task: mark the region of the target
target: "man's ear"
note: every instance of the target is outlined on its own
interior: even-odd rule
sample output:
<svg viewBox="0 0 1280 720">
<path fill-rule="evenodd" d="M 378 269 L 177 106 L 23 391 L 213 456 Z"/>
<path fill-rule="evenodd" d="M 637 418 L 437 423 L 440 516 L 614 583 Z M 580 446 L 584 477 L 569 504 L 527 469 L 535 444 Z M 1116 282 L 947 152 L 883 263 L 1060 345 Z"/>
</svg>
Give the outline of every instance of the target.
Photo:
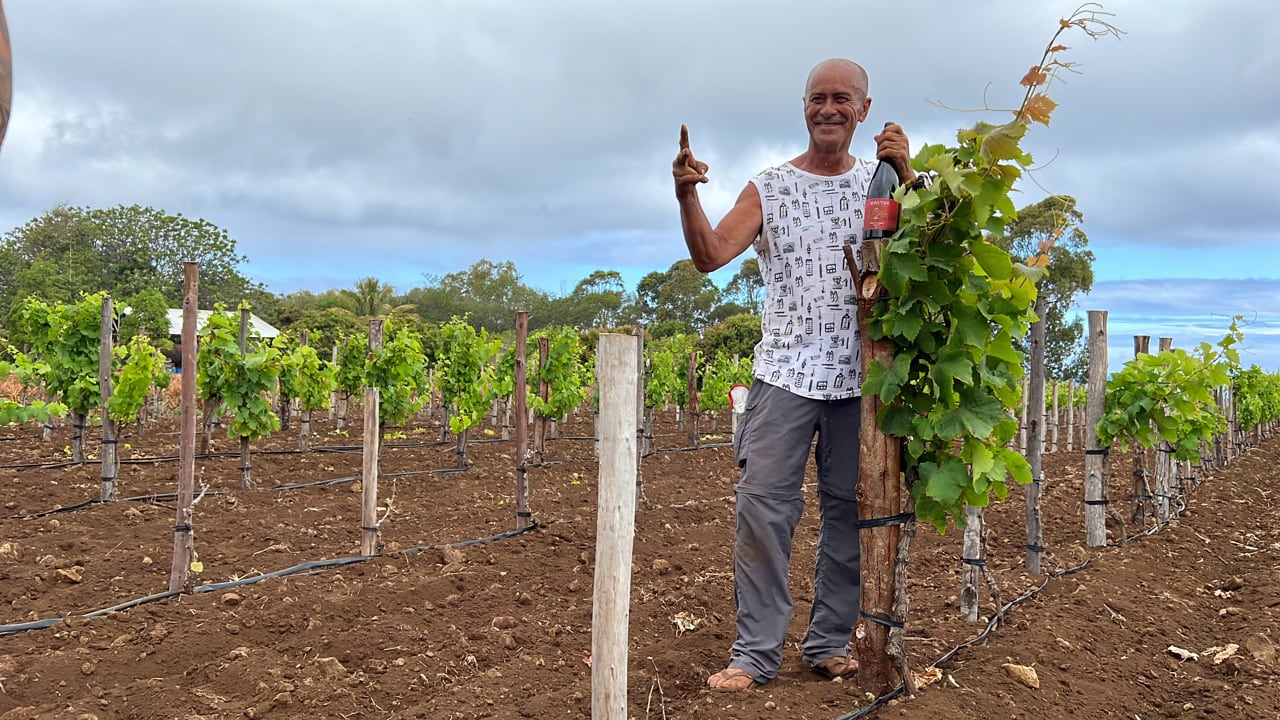
<svg viewBox="0 0 1280 720">
<path fill-rule="evenodd" d="M 863 122 L 868 116 L 872 101 L 872 97 L 867 97 L 864 102 L 858 117 L 859 123 Z"/>
</svg>

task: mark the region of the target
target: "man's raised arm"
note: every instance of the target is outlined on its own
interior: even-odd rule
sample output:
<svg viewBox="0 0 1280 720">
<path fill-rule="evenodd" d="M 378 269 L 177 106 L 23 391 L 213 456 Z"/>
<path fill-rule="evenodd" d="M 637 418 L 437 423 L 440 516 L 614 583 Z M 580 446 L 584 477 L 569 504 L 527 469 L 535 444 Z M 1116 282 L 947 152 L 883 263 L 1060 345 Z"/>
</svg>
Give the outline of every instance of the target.
<svg viewBox="0 0 1280 720">
<path fill-rule="evenodd" d="M 695 267 L 702 272 L 711 272 L 729 263 L 753 243 L 761 229 L 763 219 L 759 195 L 754 185 L 749 182 L 731 209 L 716 227 L 712 227 L 700 203 L 696 185 L 707 182 L 707 164 L 696 159 L 690 149 L 687 126 L 681 125 L 679 153 L 673 163 L 673 175 L 677 200 L 679 204 L 683 234 Z"/>
</svg>

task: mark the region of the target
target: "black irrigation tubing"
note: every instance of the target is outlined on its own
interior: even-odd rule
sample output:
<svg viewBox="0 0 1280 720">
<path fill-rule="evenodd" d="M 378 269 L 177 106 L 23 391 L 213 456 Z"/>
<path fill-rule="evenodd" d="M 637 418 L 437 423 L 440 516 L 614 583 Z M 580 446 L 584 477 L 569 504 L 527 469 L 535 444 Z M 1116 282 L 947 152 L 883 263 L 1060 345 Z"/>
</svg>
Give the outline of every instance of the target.
<svg viewBox="0 0 1280 720">
<path fill-rule="evenodd" d="M 0 464 L 0 469 L 54 469 L 79 464 L 68 460 L 57 460 L 38 462 Z M 176 461 L 180 458 L 176 455 L 168 456 L 138 456 L 120 459 L 119 464 L 143 464 Z M 381 447 L 387 449 L 403 449 L 429 447 L 452 444 L 452 441 L 434 441 L 418 443 L 383 443 Z M 360 445 L 348 446 L 312 446 L 309 451 L 322 452 L 357 452 L 364 448 Z M 239 450 L 207 453 L 196 455 L 197 460 L 220 458 L 240 458 Z M 253 455 L 290 455 L 305 454 L 296 448 L 286 450 L 253 450 Z M 475 440 L 474 443 L 495 442 L 500 440 Z M 87 461 L 81 464 L 91 464 Z"/>
<path fill-rule="evenodd" d="M 936 660 L 931 666 L 935 667 L 949 661 L 960 651 L 986 640 L 1002 620 L 1005 613 L 1013 607 L 1033 597 L 1044 589 L 1052 578 L 1073 574 L 1082 570 L 1092 562 L 1087 560 L 1077 566 L 1052 573 L 1038 586 L 1028 590 L 1002 607 L 988 622 L 987 627 L 977 636 L 955 647 Z M 858 720 L 866 717 L 872 712 L 889 701 L 901 695 L 905 688 L 901 685 L 879 697 L 869 704 L 839 717 L 834 720 Z M 1143 537 L 1152 535 L 1179 516 L 1175 515 L 1168 520 L 1162 521 L 1153 526 L 1126 538 L 1119 545 L 1126 545 Z M 1189 489 L 1197 489 L 1204 480 Z"/>
<path fill-rule="evenodd" d="M 160 493 L 148 495 L 120 498 L 114 501 L 103 501 L 99 499 L 93 499 L 76 504 L 27 514 L 8 516 L 2 519 L 24 520 L 41 518 L 51 515 L 76 511 L 97 505 L 106 504 L 113 502 L 138 502 L 157 503 L 173 501 L 177 500 L 177 493 Z M 226 495 L 227 491 L 208 491 L 203 494 L 211 496 Z"/>
<path fill-rule="evenodd" d="M 162 493 L 149 495 L 120 498 L 114 501 L 103 501 L 99 499 L 88 500 L 77 504 L 27 514 L 6 516 L 2 519 L 24 520 L 40 518 L 55 514 L 77 511 L 96 505 L 112 502 L 155 502 L 176 501 L 177 493 Z M 265 489 L 280 491 L 341 484 L 357 480 L 359 476 L 352 475 L 311 482 L 275 485 Z M 384 478 L 396 478 L 430 474 L 441 474 L 441 470 L 411 470 L 380 474 Z M 227 495 L 228 491 L 210 491 L 203 494 L 212 496 Z M 454 472 L 451 469 L 442 472 Z"/>
<path fill-rule="evenodd" d="M 270 579 L 300 574 L 316 574 L 330 568 L 343 566 L 378 558 L 396 557 L 402 555 L 414 555 L 431 550 L 440 550 L 446 547 L 465 547 L 512 538 L 543 526 L 534 521 L 531 525 L 495 535 L 452 543 L 417 546 L 394 552 L 368 556 L 351 556 L 306 562 L 269 573 L 230 581 L 197 586 L 192 589 L 190 594 L 210 593 L 244 586 Z M 167 591 L 131 600 L 109 607 L 81 614 L 83 618 L 97 618 L 144 604 L 181 595 L 183 591 Z M 66 620 L 66 618 L 47 618 L 40 620 L 14 624 L 0 625 L 0 638 L 29 630 L 46 629 Z"/>
<path fill-rule="evenodd" d="M 1087 560 L 1078 566 L 1050 573 L 1041 584 L 1026 591 L 1001 607 L 988 622 L 984 630 L 976 636 L 956 646 L 931 663 L 929 667 L 937 667 L 953 659 L 960 651 L 985 641 L 1001 623 L 1005 614 L 1014 607 L 1030 599 L 1041 592 L 1053 578 L 1074 574 L 1086 568 L 1092 561 Z M 866 705 L 836 718 L 834 720 L 858 720 L 867 716 L 889 701 L 900 696 L 906 690 L 902 684 L 892 690 L 878 697 Z"/>
</svg>

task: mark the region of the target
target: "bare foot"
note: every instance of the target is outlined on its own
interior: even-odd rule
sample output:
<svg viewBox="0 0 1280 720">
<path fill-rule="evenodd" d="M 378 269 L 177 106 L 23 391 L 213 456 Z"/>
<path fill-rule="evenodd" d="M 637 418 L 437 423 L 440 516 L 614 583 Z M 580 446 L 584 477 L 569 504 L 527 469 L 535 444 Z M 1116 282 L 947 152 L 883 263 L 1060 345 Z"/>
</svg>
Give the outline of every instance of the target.
<svg viewBox="0 0 1280 720">
<path fill-rule="evenodd" d="M 758 683 L 745 671 L 738 668 L 727 668 L 708 677 L 707 685 L 710 690 L 718 692 L 740 692 L 756 687 Z"/>
<path fill-rule="evenodd" d="M 810 666 L 812 671 L 828 679 L 833 680 L 837 678 L 846 679 L 851 679 L 856 676 L 859 668 L 858 662 L 851 657 L 835 656 L 823 660 Z"/>
</svg>

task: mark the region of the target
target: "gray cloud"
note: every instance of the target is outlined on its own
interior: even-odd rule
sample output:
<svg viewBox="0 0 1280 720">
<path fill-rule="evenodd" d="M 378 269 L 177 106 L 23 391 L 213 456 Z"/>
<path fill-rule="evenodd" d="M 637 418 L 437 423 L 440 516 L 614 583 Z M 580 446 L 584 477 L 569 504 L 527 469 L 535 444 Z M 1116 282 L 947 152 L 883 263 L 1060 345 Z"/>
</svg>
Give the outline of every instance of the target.
<svg viewBox="0 0 1280 720">
<path fill-rule="evenodd" d="M 227 228 L 252 261 L 250 271 L 280 292 L 374 274 L 402 288 L 482 259 L 515 261 L 533 284 L 553 290 L 606 266 L 634 278 L 684 257 L 668 172 L 680 123 L 690 125 L 695 151 L 713 167 L 703 196 L 710 215 L 723 213 L 751 174 L 804 150 L 801 89 L 809 67 L 828 56 L 851 56 L 868 66 L 873 100 L 870 128 L 890 119 L 906 125 L 915 143 L 952 141 L 956 127 L 1005 115 L 969 115 L 937 107 L 1016 107 L 1022 93 L 1017 81 L 1036 60 L 1067 6 L 996 0 L 965 8 L 940 0 L 908 5 L 714 0 L 702 3 L 479 0 L 465 2 L 228 0 L 208 4 L 47 0 L 8 7 L 15 54 L 15 112 L 0 162 L 0 228 L 14 227 L 59 203 L 98 206 L 139 203 L 207 219 Z M 1051 91 L 1061 104 L 1049 128 L 1035 127 L 1026 143 L 1045 166 L 1022 189 L 1027 203 L 1052 190 L 1077 196 L 1096 253 L 1105 255 L 1109 243 L 1232 248 L 1276 247 L 1280 210 L 1261 171 L 1280 160 L 1280 57 L 1270 40 L 1280 34 L 1280 7 L 1238 0 L 1215 3 L 1118 1 L 1105 3 L 1127 35 L 1120 41 L 1067 34 L 1067 59 L 1081 64 Z M 871 131 L 854 141 L 858 154 L 872 155 Z M 1280 262 L 1260 270 L 1255 258 L 1252 274 L 1278 278 Z"/>
</svg>

